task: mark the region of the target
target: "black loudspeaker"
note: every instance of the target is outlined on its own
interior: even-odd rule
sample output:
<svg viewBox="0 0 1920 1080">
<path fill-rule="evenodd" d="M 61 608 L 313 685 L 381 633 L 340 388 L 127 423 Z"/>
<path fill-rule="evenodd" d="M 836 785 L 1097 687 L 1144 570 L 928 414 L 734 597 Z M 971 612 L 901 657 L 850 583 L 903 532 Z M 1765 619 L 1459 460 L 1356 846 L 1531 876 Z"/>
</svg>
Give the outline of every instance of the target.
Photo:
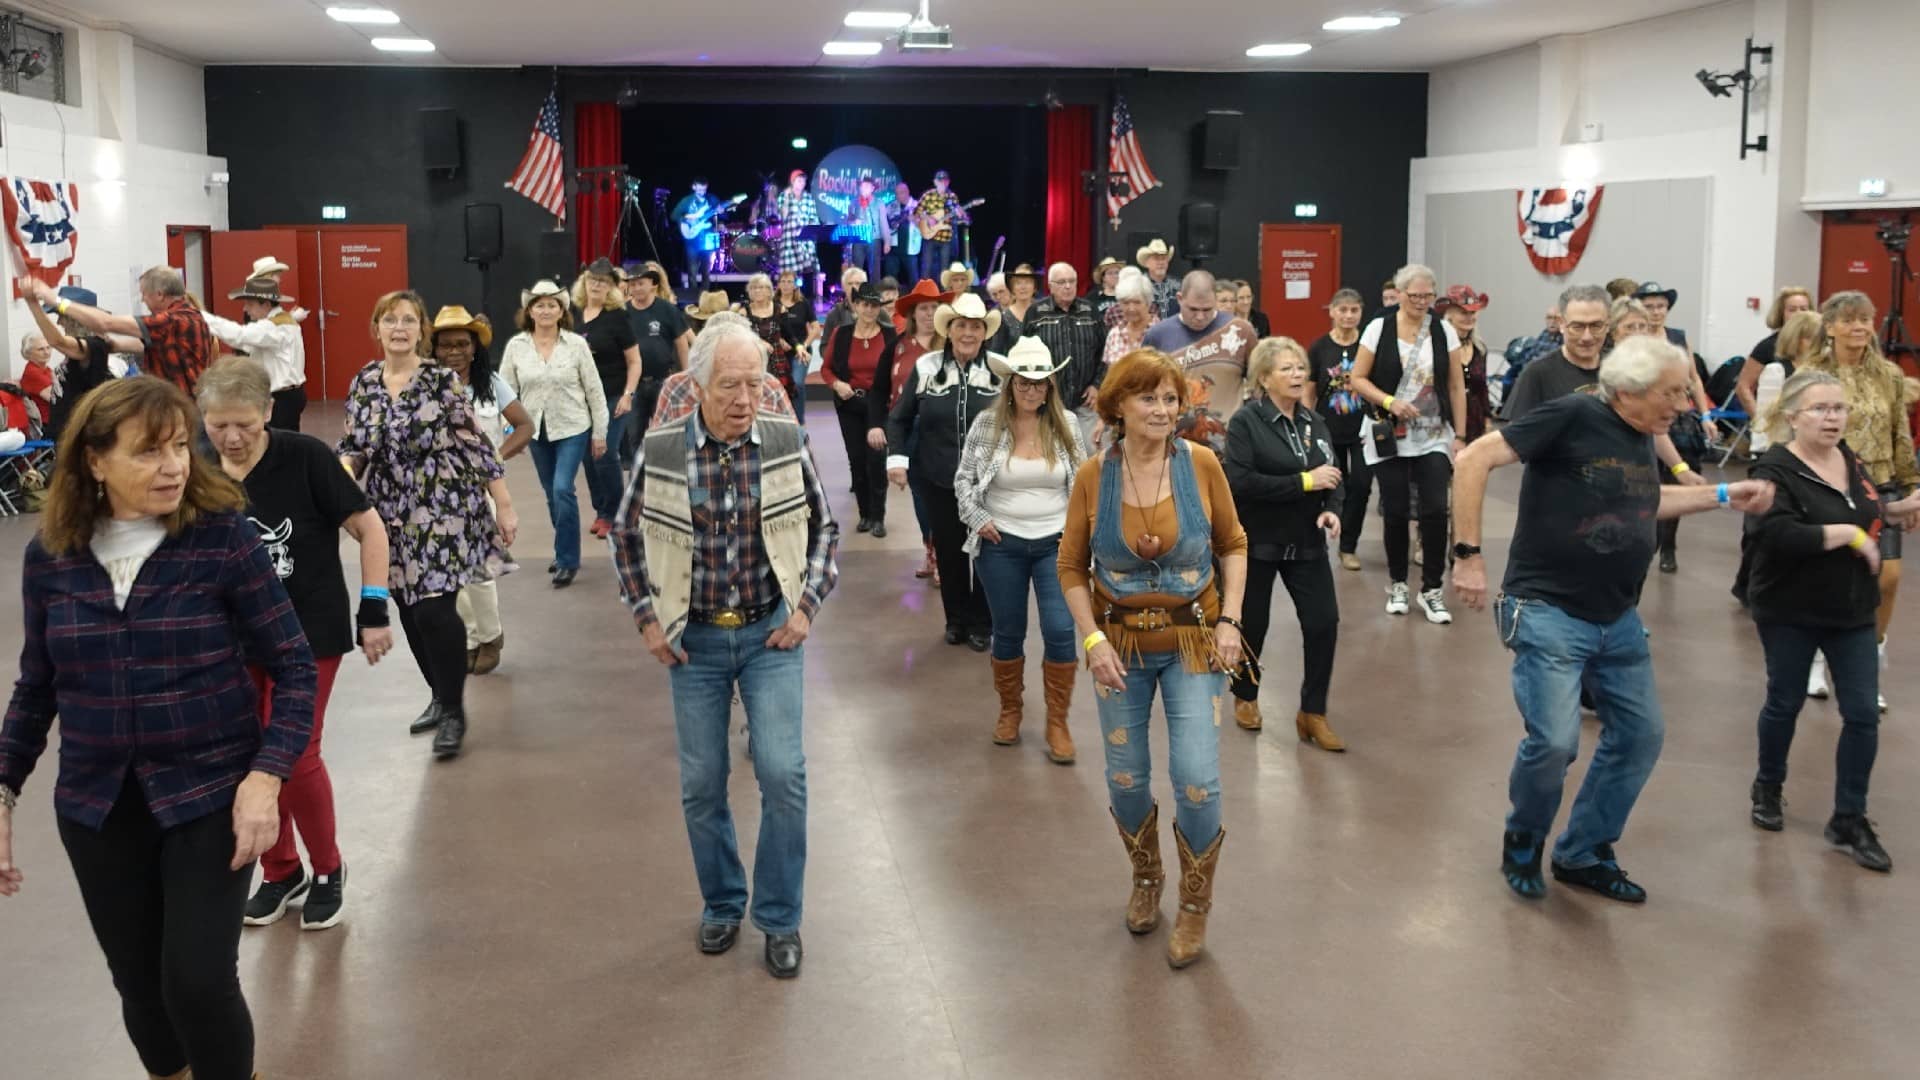
<svg viewBox="0 0 1920 1080">
<path fill-rule="evenodd" d="M 470 203 L 465 206 L 465 261 L 476 263 L 491 263 L 499 260 L 503 253 L 502 205 L 496 203 Z"/>
<path fill-rule="evenodd" d="M 1219 249 L 1219 211 L 1217 205 L 1201 202 L 1183 204 L 1179 213 L 1179 251 L 1187 257 L 1196 261 L 1216 257 Z"/>
<path fill-rule="evenodd" d="M 426 169 L 435 172 L 444 171 L 450 174 L 457 172 L 462 164 L 462 153 L 458 115 L 454 109 L 445 107 L 419 108 L 420 143 Z"/>
<path fill-rule="evenodd" d="M 1207 113 L 1203 127 L 1201 143 L 1201 166 L 1209 170 L 1231 170 L 1240 167 L 1240 138 L 1243 115 L 1240 111 L 1212 110 Z"/>
<path fill-rule="evenodd" d="M 575 232 L 570 229 L 559 232 L 542 230 L 539 234 L 539 265 L 540 275 L 565 284 L 570 284 L 581 265 L 576 248 Z"/>
</svg>

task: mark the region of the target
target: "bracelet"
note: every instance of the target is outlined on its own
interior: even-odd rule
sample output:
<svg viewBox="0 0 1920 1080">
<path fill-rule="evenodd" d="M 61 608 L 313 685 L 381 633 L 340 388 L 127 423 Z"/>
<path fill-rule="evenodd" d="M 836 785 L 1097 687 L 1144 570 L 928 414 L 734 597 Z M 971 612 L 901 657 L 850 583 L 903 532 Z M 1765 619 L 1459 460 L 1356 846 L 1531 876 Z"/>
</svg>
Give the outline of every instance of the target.
<svg viewBox="0 0 1920 1080">
<path fill-rule="evenodd" d="M 1847 547 L 1856 551 L 1862 550 L 1871 538 L 1865 530 L 1856 526 L 1853 538 L 1848 542 Z"/>
<path fill-rule="evenodd" d="M 4 784 L 0 784 L 0 808 L 4 808 L 10 811 L 16 807 L 18 794 L 15 790 Z"/>
<path fill-rule="evenodd" d="M 1311 472 L 1301 472 L 1302 488 L 1303 492 L 1312 492 L 1315 486 Z"/>
<path fill-rule="evenodd" d="M 1716 500 L 1719 506 L 1724 507 L 1730 505 L 1730 494 L 1729 485 L 1724 482 L 1718 485 L 1716 489 Z"/>
<path fill-rule="evenodd" d="M 1108 641 L 1107 635 L 1103 631 L 1097 630 L 1087 636 L 1083 641 L 1083 649 L 1090 653 L 1093 648 Z"/>
<path fill-rule="evenodd" d="M 360 592 L 361 599 L 375 599 L 386 600 L 390 598 L 390 592 L 388 588 L 379 586 L 363 585 Z"/>
<path fill-rule="evenodd" d="M 1224 614 L 1217 617 L 1216 623 L 1230 625 L 1245 637 L 1245 628 L 1239 619 Z"/>
<path fill-rule="evenodd" d="M 1379 408 L 1385 410 L 1390 410 L 1395 402 L 1395 397 L 1391 394 L 1384 397 Z"/>
<path fill-rule="evenodd" d="M 1686 473 L 1691 471 L 1691 467 L 1685 462 L 1678 462 L 1669 467 L 1670 474 L 1677 478 Z"/>
<path fill-rule="evenodd" d="M 62 299 L 57 302 L 55 308 L 56 314 L 62 316 L 66 316 L 70 302 L 66 299 Z"/>
</svg>

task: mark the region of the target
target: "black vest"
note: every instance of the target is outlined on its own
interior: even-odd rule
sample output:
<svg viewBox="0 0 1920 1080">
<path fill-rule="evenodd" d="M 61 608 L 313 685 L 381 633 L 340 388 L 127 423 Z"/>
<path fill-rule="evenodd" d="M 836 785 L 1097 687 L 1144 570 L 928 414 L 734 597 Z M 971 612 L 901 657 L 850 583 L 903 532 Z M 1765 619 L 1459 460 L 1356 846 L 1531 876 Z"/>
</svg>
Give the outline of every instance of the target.
<svg viewBox="0 0 1920 1080">
<path fill-rule="evenodd" d="M 1392 344 L 1391 348 L 1376 347 L 1369 380 L 1386 395 L 1395 395 L 1404 372 L 1398 345 L 1397 318 L 1399 309 L 1397 305 L 1385 308 L 1378 317 L 1382 328 L 1380 345 Z M 1434 383 L 1441 418 L 1459 435 L 1464 417 L 1457 420 L 1452 414 L 1450 391 L 1451 381 L 1462 376 L 1455 369 L 1446 346 L 1446 327 L 1443 317 L 1437 313 L 1430 313 L 1428 335 L 1432 339 Z M 1389 414 L 1384 410 L 1376 409 L 1374 415 L 1377 421 L 1389 420 Z"/>
</svg>

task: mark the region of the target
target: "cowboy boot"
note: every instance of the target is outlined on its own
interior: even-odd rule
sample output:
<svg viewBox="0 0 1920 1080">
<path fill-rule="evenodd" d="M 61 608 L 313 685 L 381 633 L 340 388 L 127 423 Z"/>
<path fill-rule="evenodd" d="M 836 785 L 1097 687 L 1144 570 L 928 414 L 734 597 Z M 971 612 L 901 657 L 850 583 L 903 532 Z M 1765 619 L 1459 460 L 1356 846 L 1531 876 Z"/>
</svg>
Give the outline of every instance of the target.
<svg viewBox="0 0 1920 1080">
<path fill-rule="evenodd" d="M 1237 699 L 1234 716 L 1237 726 L 1244 730 L 1255 732 L 1262 730 L 1263 720 L 1257 701 Z"/>
<path fill-rule="evenodd" d="M 1204 851 L 1196 856 L 1176 823 L 1173 830 L 1181 868 L 1179 909 L 1168 947 L 1168 963 L 1175 969 L 1184 968 L 1199 959 L 1204 952 L 1206 928 L 1221 845 L 1224 839 L 1223 828 Z"/>
<path fill-rule="evenodd" d="M 925 540 L 923 544 L 925 558 L 923 564 L 915 573 L 915 577 L 919 579 L 926 579 L 934 577 L 937 572 L 937 565 L 933 546 L 930 540 Z"/>
<path fill-rule="evenodd" d="M 1156 802 L 1138 829 L 1130 835 L 1114 814 L 1114 818 L 1133 868 L 1132 890 L 1126 913 L 1126 924 L 1129 931 L 1137 935 L 1149 934 L 1159 925 L 1161 917 L 1160 902 L 1165 876 L 1159 845 L 1157 822 L 1158 810 Z"/>
<path fill-rule="evenodd" d="M 1324 750 L 1338 752 L 1345 751 L 1345 744 L 1330 728 L 1324 715 L 1304 712 L 1298 712 L 1296 718 L 1296 730 L 1300 741 L 1314 743 Z"/>
<path fill-rule="evenodd" d="M 1019 729 L 1023 719 L 1024 657 L 1008 660 L 993 659 L 991 663 L 995 687 L 1000 699 L 1000 713 L 991 739 L 996 745 L 1009 746 L 1017 744 L 1020 740 Z"/>
<path fill-rule="evenodd" d="M 484 642 L 478 647 L 476 660 L 473 673 L 481 675 L 489 674 L 496 670 L 499 666 L 504 645 L 504 632 L 499 637 L 489 642 Z"/>
<path fill-rule="evenodd" d="M 1076 757 L 1068 723 L 1068 716 L 1078 664 L 1071 662 L 1044 662 L 1043 670 L 1046 710 L 1046 741 L 1050 760 L 1057 764 L 1072 764 Z"/>
</svg>

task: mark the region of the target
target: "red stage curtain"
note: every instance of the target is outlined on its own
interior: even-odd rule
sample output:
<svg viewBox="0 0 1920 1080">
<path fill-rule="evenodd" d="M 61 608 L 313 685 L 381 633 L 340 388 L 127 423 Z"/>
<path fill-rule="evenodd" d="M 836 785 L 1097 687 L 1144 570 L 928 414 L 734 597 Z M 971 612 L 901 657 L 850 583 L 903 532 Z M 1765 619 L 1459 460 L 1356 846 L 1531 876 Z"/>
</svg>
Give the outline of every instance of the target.
<svg viewBox="0 0 1920 1080">
<path fill-rule="evenodd" d="M 1048 178 L 1047 182 L 1045 247 L 1047 263 L 1064 262 L 1077 268 L 1083 291 L 1090 286 L 1090 262 L 1093 224 L 1090 199 L 1085 191 L 1083 173 L 1093 168 L 1093 146 L 1094 109 L 1089 106 L 1075 105 L 1049 110 L 1047 130 Z"/>
<path fill-rule="evenodd" d="M 581 178 L 579 191 L 575 200 L 575 221 L 578 257 L 582 265 L 609 253 L 614 242 L 622 195 L 613 185 L 613 173 L 591 173 Z M 583 169 L 622 164 L 621 114 L 617 106 L 610 102 L 594 102 L 575 105 L 575 168 Z M 621 253 L 611 252 L 617 260 Z"/>
</svg>

